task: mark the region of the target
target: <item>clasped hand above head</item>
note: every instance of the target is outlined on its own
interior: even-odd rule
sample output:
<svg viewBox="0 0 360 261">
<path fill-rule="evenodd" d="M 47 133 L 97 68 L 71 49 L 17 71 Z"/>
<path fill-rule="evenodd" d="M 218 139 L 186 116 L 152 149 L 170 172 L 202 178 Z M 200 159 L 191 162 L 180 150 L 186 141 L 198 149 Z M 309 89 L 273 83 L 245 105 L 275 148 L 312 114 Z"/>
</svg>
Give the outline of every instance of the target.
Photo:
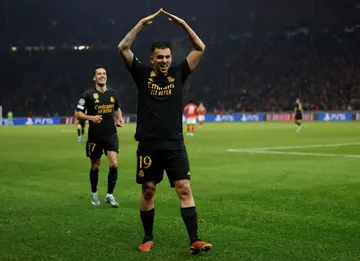
<svg viewBox="0 0 360 261">
<path fill-rule="evenodd" d="M 157 11 L 157 12 L 142 19 L 141 18 L 141 23 L 145 25 L 152 24 L 152 22 L 154 19 L 156 17 L 161 13 L 165 14 L 169 19 L 171 21 L 175 23 L 176 24 L 181 25 L 184 21 L 184 20 L 166 11 L 162 8 Z"/>
</svg>

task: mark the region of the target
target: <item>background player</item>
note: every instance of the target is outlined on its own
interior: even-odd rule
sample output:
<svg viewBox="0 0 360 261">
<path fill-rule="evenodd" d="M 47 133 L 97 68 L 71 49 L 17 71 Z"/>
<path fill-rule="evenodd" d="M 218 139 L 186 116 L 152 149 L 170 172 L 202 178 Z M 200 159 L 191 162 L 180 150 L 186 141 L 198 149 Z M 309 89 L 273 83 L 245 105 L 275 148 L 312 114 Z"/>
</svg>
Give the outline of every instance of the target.
<svg viewBox="0 0 360 261">
<path fill-rule="evenodd" d="M 206 109 L 203 104 L 204 103 L 200 103 L 198 107 L 197 107 L 198 123 L 200 128 L 204 127 L 203 126 L 203 123 L 205 120 Z"/>
<path fill-rule="evenodd" d="M 121 127 L 124 123 L 118 99 L 118 93 L 114 90 L 106 87 L 107 75 L 104 68 L 99 68 L 95 70 L 93 79 L 95 83 L 95 87 L 88 90 L 83 94 L 78 103 L 77 107 L 76 118 L 89 121 L 88 138 L 86 145 L 86 154 L 91 160 L 90 180 L 92 193 L 90 202 L 94 205 L 100 205 L 97 189 L 98 179 L 98 174 L 100 167 L 100 159 L 104 151 L 109 160 L 108 186 L 105 201 L 109 203 L 114 207 L 120 206 L 113 195 L 113 193 L 118 175 L 118 162 L 119 144 L 116 126 L 114 123 L 114 115 L 119 121 Z"/>
<path fill-rule="evenodd" d="M 7 114 L 7 125 L 9 126 L 13 126 L 14 125 L 13 120 L 13 115 L 12 111 L 9 111 Z"/>
<path fill-rule="evenodd" d="M 296 99 L 296 104 L 294 110 L 294 117 L 295 123 L 298 127 L 297 126 L 297 131 L 300 131 L 302 127 L 301 125 L 303 109 L 302 106 L 302 104 L 299 98 Z"/>
<path fill-rule="evenodd" d="M 136 179 L 137 183 L 142 184 L 142 190 L 140 208 L 140 214 L 145 234 L 142 243 L 139 247 L 140 251 L 145 252 L 150 251 L 153 245 L 154 201 L 156 186 L 163 178 L 163 172 L 166 171 L 171 185 L 176 191 L 180 200 L 181 215 L 186 226 L 190 241 L 190 251 L 196 253 L 209 250 L 213 245 L 201 240 L 198 235 L 198 221 L 196 208 L 190 185 L 190 170 L 187 152 L 184 144 L 182 119 L 183 109 L 182 104 L 183 86 L 187 78 L 197 65 L 205 50 L 205 45 L 185 21 L 160 9 L 158 12 L 143 19 L 131 30 L 119 44 L 119 51 L 138 88 L 138 101 L 137 124 L 135 138 L 138 142 L 137 157 L 137 174 Z M 153 69 L 142 64 L 134 55 L 130 48 L 138 32 L 147 24 L 151 24 L 153 20 L 161 11 L 172 21 L 183 28 L 189 36 L 193 49 L 186 58 L 177 66 L 171 67 L 172 58 L 170 46 L 167 42 L 155 42 L 151 49 L 151 61 Z"/>
<path fill-rule="evenodd" d="M 79 142 L 84 141 L 85 139 L 84 135 L 85 131 L 85 126 L 86 120 L 81 119 L 77 119 L 77 124 L 76 122 L 77 127 L 78 141 Z M 76 116 L 76 109 L 75 111 L 75 118 Z"/>
<path fill-rule="evenodd" d="M 196 123 L 197 111 L 197 105 L 191 101 L 190 102 L 190 103 L 185 106 L 184 110 L 184 114 L 186 118 L 187 126 L 187 135 L 190 136 L 194 136 L 195 127 Z"/>
</svg>

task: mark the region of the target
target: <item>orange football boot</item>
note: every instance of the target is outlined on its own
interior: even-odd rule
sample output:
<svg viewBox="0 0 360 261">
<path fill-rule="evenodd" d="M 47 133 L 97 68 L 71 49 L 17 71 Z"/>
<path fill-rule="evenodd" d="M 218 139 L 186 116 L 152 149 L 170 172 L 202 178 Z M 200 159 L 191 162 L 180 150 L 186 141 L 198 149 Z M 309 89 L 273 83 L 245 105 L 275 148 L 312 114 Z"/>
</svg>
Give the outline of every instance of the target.
<svg viewBox="0 0 360 261">
<path fill-rule="evenodd" d="M 153 241 L 148 241 L 144 243 L 139 246 L 139 251 L 142 252 L 147 252 L 151 251 L 151 250 L 153 246 Z"/>
<path fill-rule="evenodd" d="M 212 247 L 212 244 L 207 242 L 201 241 L 196 241 L 190 245 L 190 252 L 193 254 L 197 254 L 201 252 L 205 252 L 209 251 Z"/>
</svg>

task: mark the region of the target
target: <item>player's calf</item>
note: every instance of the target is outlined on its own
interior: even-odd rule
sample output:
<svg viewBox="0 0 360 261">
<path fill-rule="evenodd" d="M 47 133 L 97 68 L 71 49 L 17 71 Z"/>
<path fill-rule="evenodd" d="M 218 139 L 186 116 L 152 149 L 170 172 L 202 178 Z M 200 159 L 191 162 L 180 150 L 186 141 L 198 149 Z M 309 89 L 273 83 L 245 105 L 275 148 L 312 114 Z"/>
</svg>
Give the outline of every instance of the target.
<svg viewBox="0 0 360 261">
<path fill-rule="evenodd" d="M 113 194 L 118 177 L 118 164 L 117 159 L 118 155 L 117 153 L 112 151 L 108 151 L 107 154 L 108 154 L 109 162 L 108 182 L 107 194 L 106 195 L 105 200 L 106 202 L 111 204 L 112 207 L 118 207 L 119 203 L 115 200 L 115 198 Z"/>
<path fill-rule="evenodd" d="M 107 193 L 105 199 L 106 202 L 110 203 L 112 207 L 118 207 L 119 205 L 120 204 L 116 201 L 114 196 L 113 193 L 118 177 L 118 171 L 117 167 L 111 166 L 110 165 L 108 176 L 108 184 Z"/>
<path fill-rule="evenodd" d="M 196 254 L 202 251 L 207 251 L 211 249 L 212 245 L 209 243 L 201 240 L 198 233 L 198 220 L 197 211 L 191 189 L 189 180 L 180 180 L 174 182 L 176 191 L 180 199 L 181 213 L 182 218 L 185 224 L 188 234 L 190 242 L 190 252 Z"/>
<path fill-rule="evenodd" d="M 96 165 L 96 163 L 91 165 L 90 174 L 91 194 L 91 205 L 92 203 L 95 207 L 96 206 L 100 205 L 100 202 L 99 197 L 97 191 L 97 186 L 99 179 L 99 172 L 100 163 L 98 163 L 99 165 Z"/>
<path fill-rule="evenodd" d="M 199 240 L 198 234 L 198 230 L 197 211 L 191 190 L 189 180 L 179 180 L 181 181 L 176 181 L 174 182 L 176 191 L 180 199 L 181 215 L 187 229 L 191 244 Z"/>
<path fill-rule="evenodd" d="M 78 140 L 79 143 L 81 140 L 80 128 L 78 126 L 77 130 Z"/>
<path fill-rule="evenodd" d="M 187 136 L 194 136 L 195 126 L 194 124 L 188 124 L 187 129 Z"/>
<path fill-rule="evenodd" d="M 83 126 L 81 129 L 81 141 L 84 141 L 85 139 L 84 132 L 85 134 L 85 129 Z"/>
<path fill-rule="evenodd" d="M 152 182 L 145 182 L 142 186 L 142 194 L 140 206 L 140 215 L 143 226 L 144 232 L 144 237 L 142 243 L 139 247 L 139 251 L 146 252 L 150 251 L 153 245 L 153 227 L 155 211 L 154 208 L 154 198 L 156 189 L 156 185 Z"/>
</svg>

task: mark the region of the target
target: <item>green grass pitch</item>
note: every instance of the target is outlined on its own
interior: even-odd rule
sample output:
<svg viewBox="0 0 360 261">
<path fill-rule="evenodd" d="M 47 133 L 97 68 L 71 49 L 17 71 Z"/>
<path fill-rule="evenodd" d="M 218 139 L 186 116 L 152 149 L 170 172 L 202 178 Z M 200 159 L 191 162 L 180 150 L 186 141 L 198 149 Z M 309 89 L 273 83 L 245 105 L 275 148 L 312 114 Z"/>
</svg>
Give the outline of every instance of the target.
<svg viewBox="0 0 360 261">
<path fill-rule="evenodd" d="M 121 208 L 113 209 L 105 204 L 95 208 L 90 204 L 89 163 L 85 155 L 84 143 L 77 143 L 76 125 L 7 127 L 0 127 L 0 260 L 72 261 L 91 260 L 103 261 L 152 260 L 204 260 L 223 261 L 227 260 L 272 261 L 360 261 L 360 155 L 360 122 L 304 122 L 302 131 L 297 134 L 294 123 L 225 123 L 205 124 L 204 128 L 196 130 L 195 137 L 185 137 L 191 165 L 192 186 L 199 213 L 200 237 L 213 243 L 213 249 L 205 255 L 191 256 L 188 252 L 188 240 L 186 230 L 180 215 L 179 202 L 174 190 L 170 188 L 166 178 L 159 186 L 156 194 L 155 235 L 155 243 L 152 253 L 138 253 L 137 248 L 143 235 L 139 212 L 140 187 L 135 182 L 135 157 L 136 143 L 133 138 L 135 124 L 129 124 L 118 130 L 120 137 L 119 176 L 115 194 Z M 106 191 L 107 173 L 107 159 L 103 157 L 98 187 L 102 202 Z M 230 153 L 228 149 L 238 149 Z"/>
</svg>

